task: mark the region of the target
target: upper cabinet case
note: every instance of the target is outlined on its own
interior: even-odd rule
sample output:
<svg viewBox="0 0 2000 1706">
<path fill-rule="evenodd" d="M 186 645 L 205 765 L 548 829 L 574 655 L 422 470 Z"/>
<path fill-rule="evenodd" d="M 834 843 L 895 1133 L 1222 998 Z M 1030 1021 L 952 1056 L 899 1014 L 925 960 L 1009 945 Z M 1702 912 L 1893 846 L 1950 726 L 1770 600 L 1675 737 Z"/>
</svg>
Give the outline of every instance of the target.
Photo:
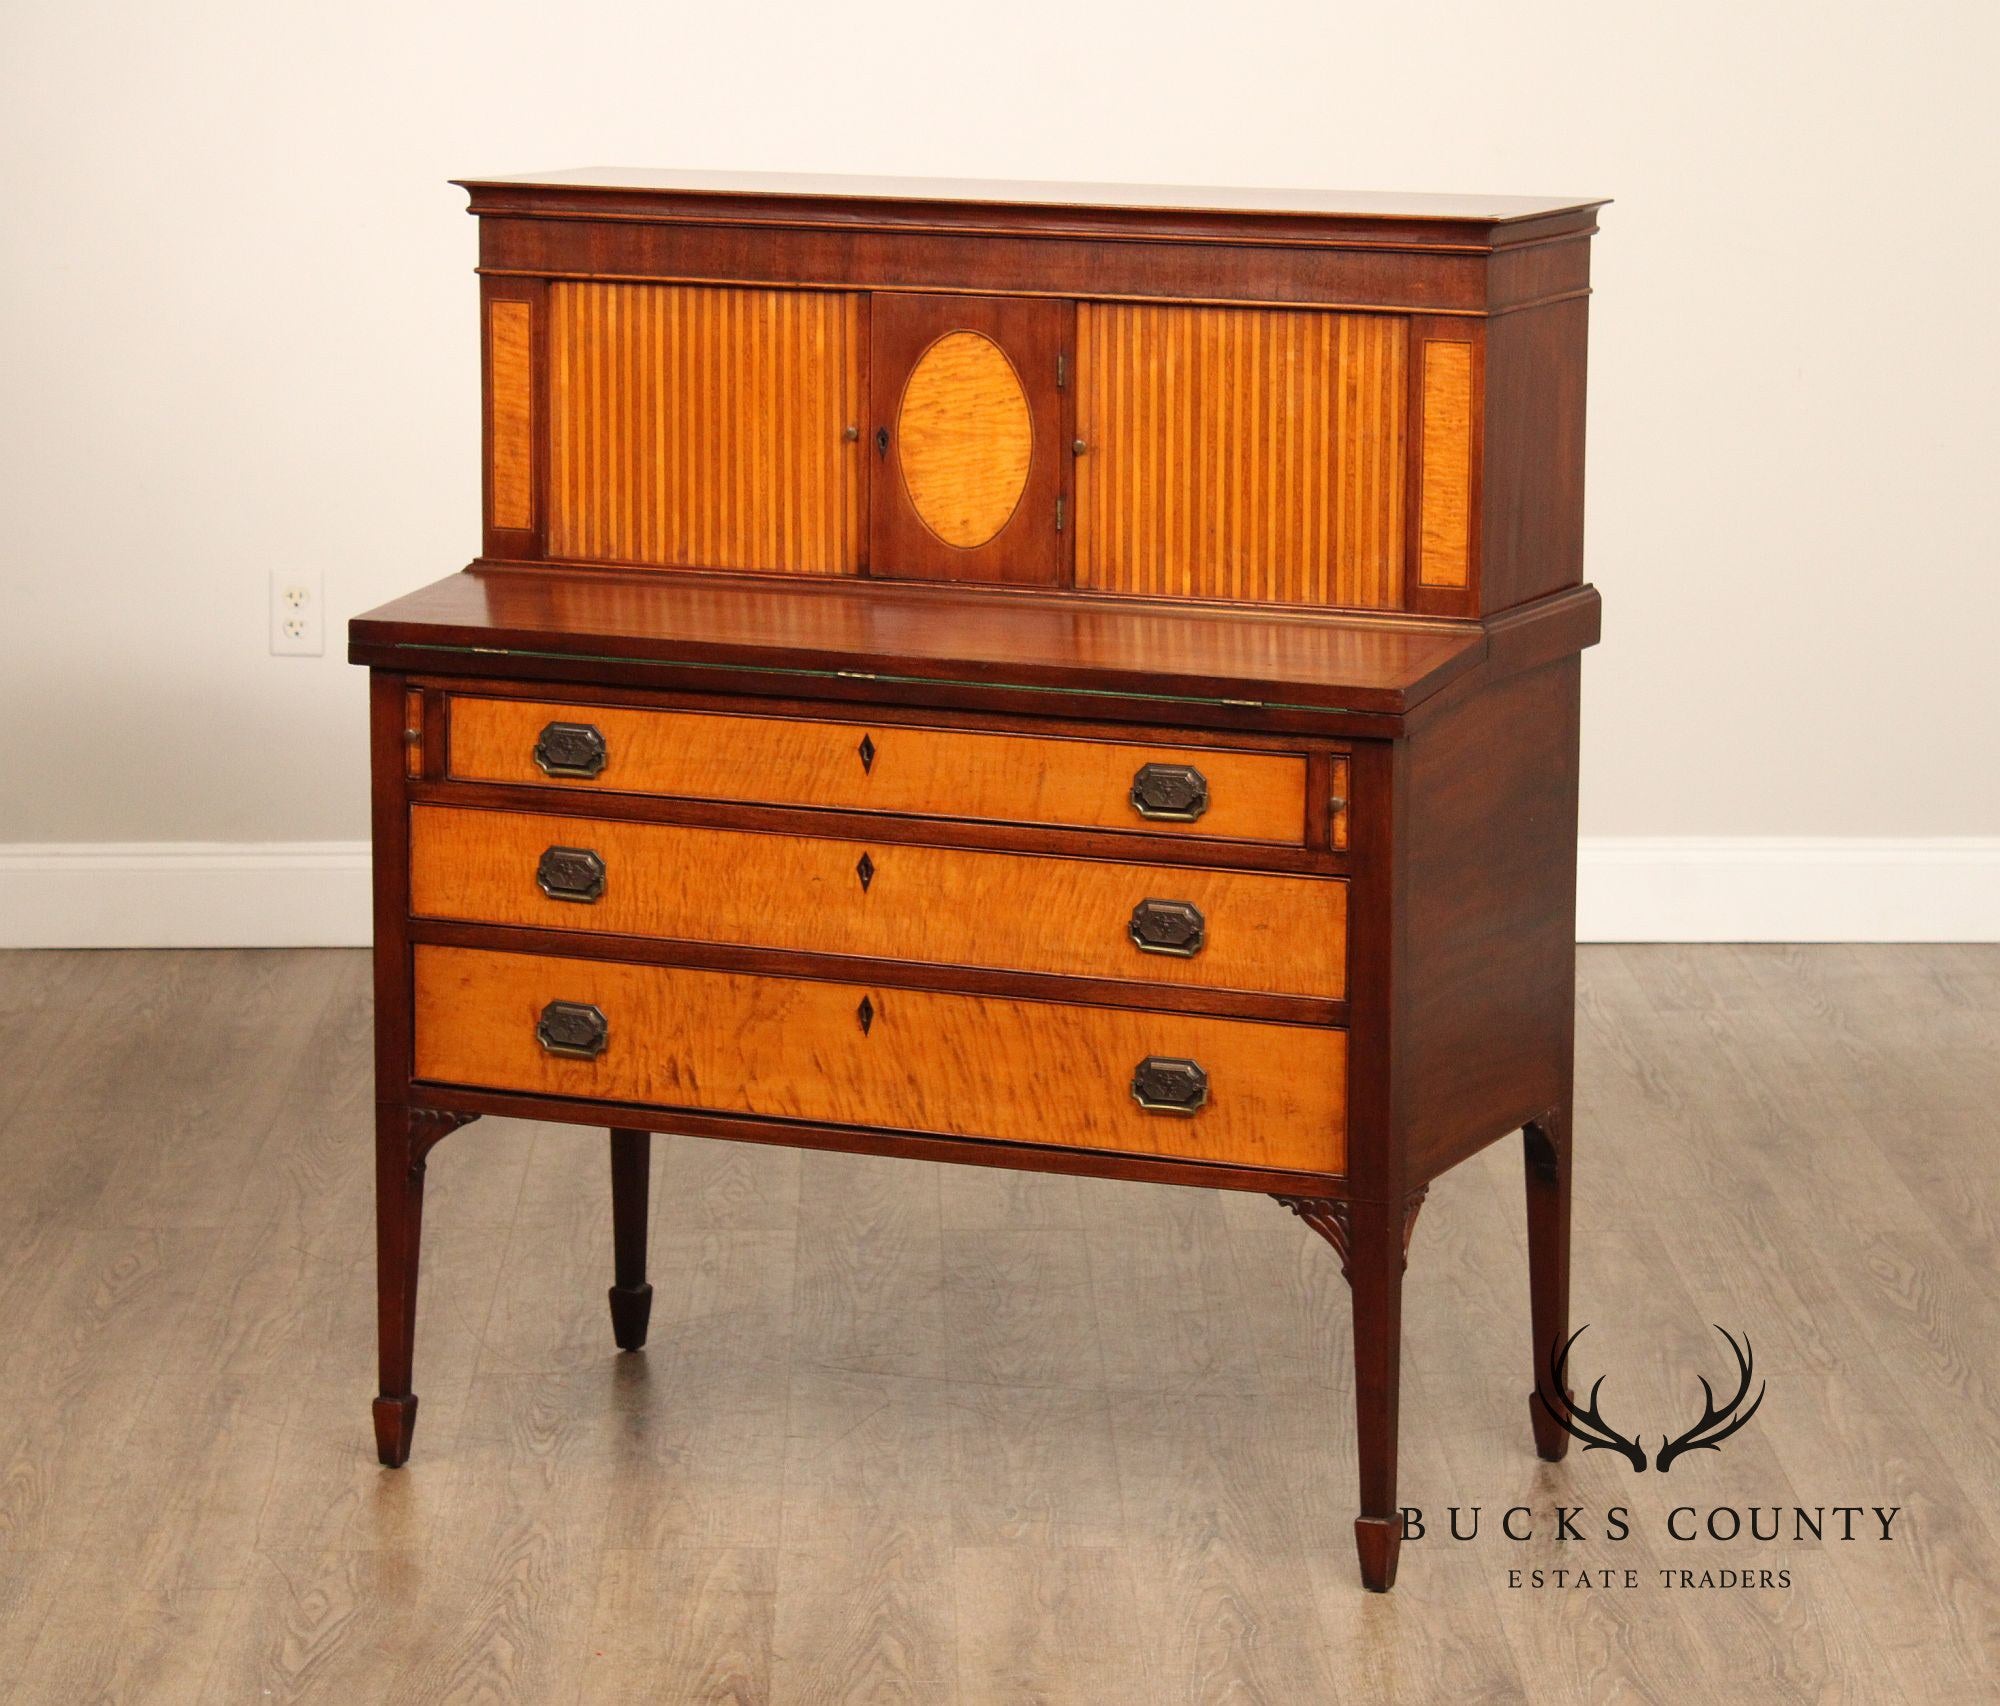
<svg viewBox="0 0 2000 1706">
<path fill-rule="evenodd" d="M 474 184 L 486 309 L 487 559 L 1074 589 L 1080 593 L 1479 619 L 1581 582 L 1584 371 L 1592 201 L 1244 195 L 1227 207 L 1165 189 L 1048 196 L 1040 186 L 941 186 L 589 174 Z"/>
</svg>

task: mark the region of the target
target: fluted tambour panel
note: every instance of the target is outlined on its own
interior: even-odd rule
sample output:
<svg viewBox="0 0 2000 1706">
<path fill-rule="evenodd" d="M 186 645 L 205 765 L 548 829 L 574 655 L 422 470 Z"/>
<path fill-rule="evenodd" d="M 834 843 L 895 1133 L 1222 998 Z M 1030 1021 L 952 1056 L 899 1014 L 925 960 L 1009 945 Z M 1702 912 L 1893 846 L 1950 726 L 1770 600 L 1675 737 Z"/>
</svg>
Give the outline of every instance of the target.
<svg viewBox="0 0 2000 1706">
<path fill-rule="evenodd" d="M 856 572 L 865 535 L 862 446 L 846 434 L 860 423 L 864 395 L 860 297 L 841 293 L 561 282 L 550 286 L 551 487 L 548 550 L 552 558 L 831 575 Z"/>
<path fill-rule="evenodd" d="M 1396 607 L 1403 599 L 1408 326 L 1402 317 L 1290 311 L 1081 304 L 1077 324 L 1077 433 L 1087 446 L 1077 465 L 1076 584 L 1129 593 L 1356 607 Z"/>
</svg>

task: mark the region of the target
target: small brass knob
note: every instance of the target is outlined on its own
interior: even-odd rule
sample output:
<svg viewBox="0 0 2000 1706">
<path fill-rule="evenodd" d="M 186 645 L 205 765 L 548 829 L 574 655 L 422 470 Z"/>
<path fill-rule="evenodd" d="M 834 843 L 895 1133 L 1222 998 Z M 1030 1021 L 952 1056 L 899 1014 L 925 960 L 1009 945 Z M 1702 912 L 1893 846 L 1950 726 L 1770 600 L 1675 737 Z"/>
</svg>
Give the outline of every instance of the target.
<svg viewBox="0 0 2000 1706">
<path fill-rule="evenodd" d="M 844 428 L 843 437 L 847 442 L 857 442 L 860 436 L 860 429 L 855 425 L 849 425 Z"/>
<path fill-rule="evenodd" d="M 1087 443 L 1081 436 L 1073 439 L 1072 450 L 1074 456 L 1081 456 L 1087 452 Z"/>
</svg>

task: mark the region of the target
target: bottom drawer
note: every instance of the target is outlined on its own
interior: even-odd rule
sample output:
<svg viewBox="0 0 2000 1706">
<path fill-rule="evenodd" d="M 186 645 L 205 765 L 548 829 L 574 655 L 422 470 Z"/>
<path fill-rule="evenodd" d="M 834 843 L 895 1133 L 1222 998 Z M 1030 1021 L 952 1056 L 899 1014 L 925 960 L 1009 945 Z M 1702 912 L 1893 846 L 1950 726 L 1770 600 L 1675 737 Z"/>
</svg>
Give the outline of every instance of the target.
<svg viewBox="0 0 2000 1706">
<path fill-rule="evenodd" d="M 1330 1172 L 1344 1167 L 1346 1036 L 1333 1029 L 646 965 L 422 946 L 415 950 L 415 1069 L 427 1081 L 530 1093 Z M 1134 1079 L 1156 1104 L 1142 1106 Z"/>
</svg>

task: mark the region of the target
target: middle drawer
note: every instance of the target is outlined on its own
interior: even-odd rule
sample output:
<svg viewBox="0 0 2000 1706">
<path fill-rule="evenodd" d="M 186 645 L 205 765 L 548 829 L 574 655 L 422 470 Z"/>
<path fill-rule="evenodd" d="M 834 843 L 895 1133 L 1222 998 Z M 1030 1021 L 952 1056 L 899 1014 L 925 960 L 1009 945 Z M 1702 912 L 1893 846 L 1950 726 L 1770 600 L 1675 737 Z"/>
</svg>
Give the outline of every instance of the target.
<svg viewBox="0 0 2000 1706">
<path fill-rule="evenodd" d="M 1346 885 L 1342 879 L 1118 862 L 418 804 L 411 812 L 411 910 L 422 918 L 570 930 L 1331 999 L 1344 995 Z"/>
</svg>

